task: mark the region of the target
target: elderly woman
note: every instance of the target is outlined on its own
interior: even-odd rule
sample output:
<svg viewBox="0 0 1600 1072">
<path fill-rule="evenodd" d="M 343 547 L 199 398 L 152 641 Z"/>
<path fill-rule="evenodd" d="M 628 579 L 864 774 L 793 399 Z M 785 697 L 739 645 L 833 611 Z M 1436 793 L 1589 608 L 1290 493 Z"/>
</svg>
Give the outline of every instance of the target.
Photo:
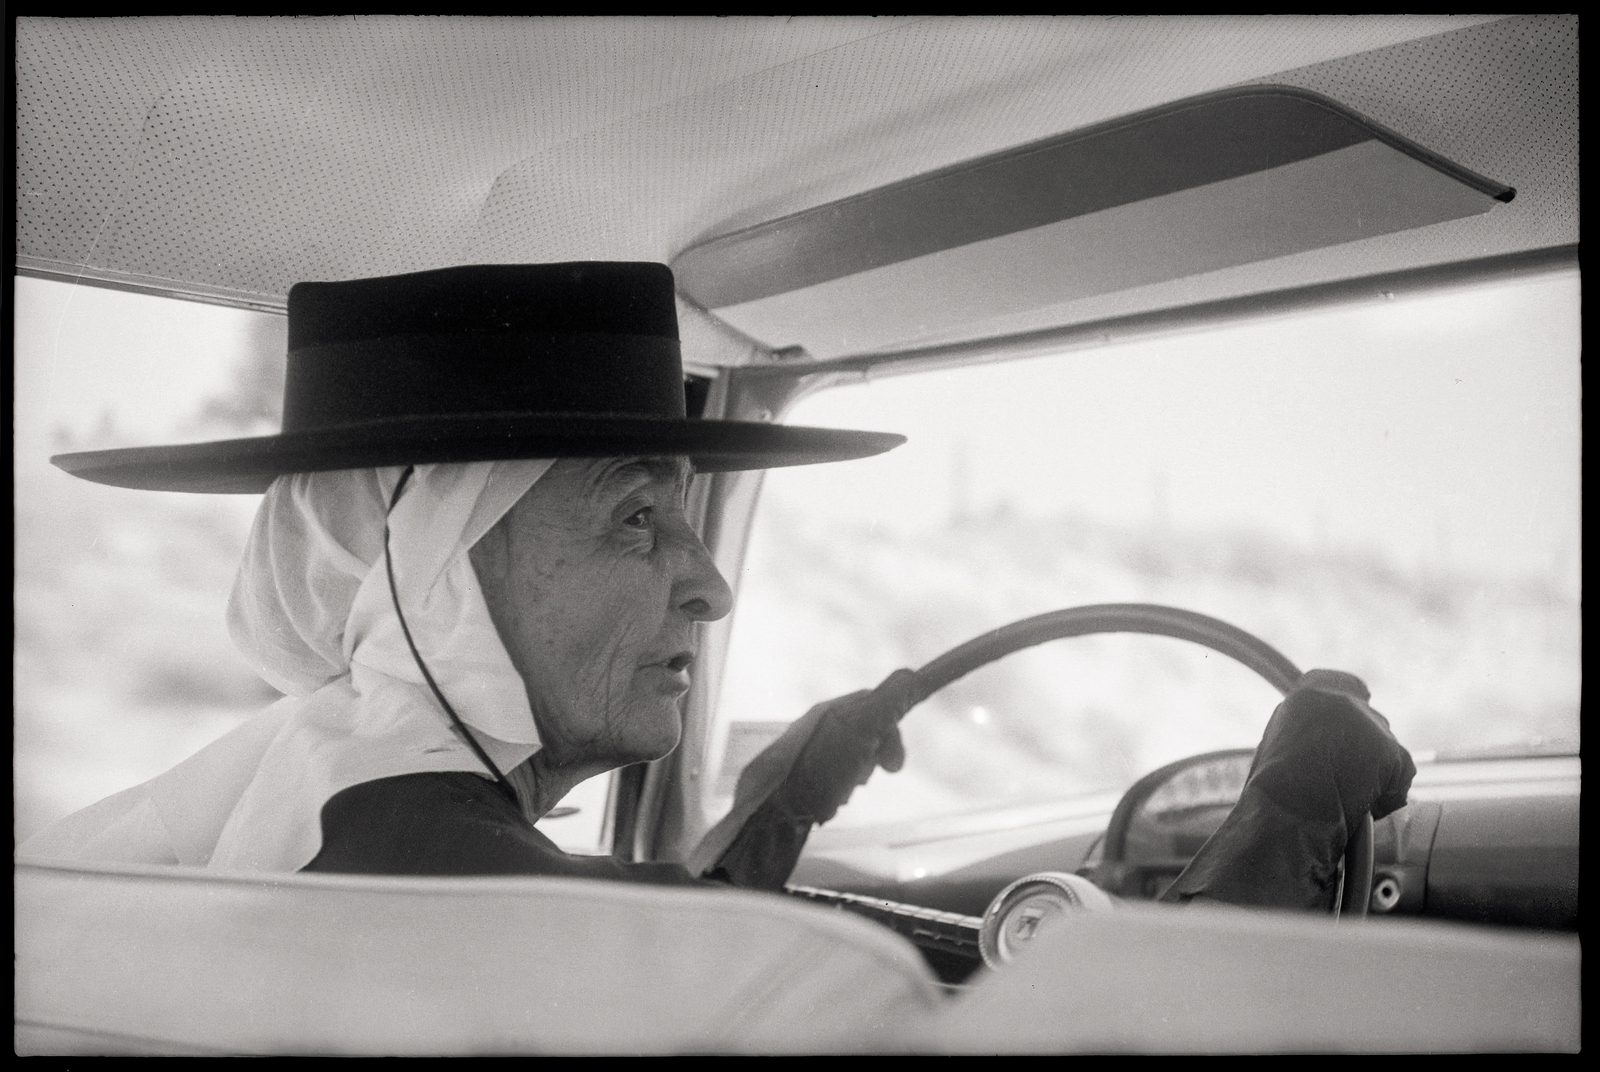
<svg viewBox="0 0 1600 1072">
<path fill-rule="evenodd" d="M 527 872 L 667 883 L 716 880 L 776 889 L 787 877 L 813 824 L 825 821 L 877 765 L 896 770 L 903 758 L 896 722 L 921 696 L 914 674 L 900 670 L 876 689 L 818 705 L 749 766 L 730 813 L 684 865 L 567 856 L 533 826 L 578 782 L 625 764 L 658 759 L 677 746 L 698 623 L 726 616 L 733 597 L 684 512 L 691 473 L 837 460 L 889 450 L 899 436 L 686 418 L 672 279 L 663 265 L 582 263 L 457 268 L 370 280 L 296 285 L 290 295 L 284 433 L 258 439 L 62 456 L 56 463 L 82 477 L 125 486 L 198 491 L 265 491 L 228 611 L 234 640 L 285 699 L 159 778 L 87 808 L 34 838 L 19 851 L 36 857 L 194 864 L 234 870 L 453 875 Z M 1168 895 L 1307 907 L 1326 905 L 1349 825 L 1403 805 L 1413 767 L 1352 677 L 1314 670 L 1274 715 L 1241 804 Z"/>
</svg>

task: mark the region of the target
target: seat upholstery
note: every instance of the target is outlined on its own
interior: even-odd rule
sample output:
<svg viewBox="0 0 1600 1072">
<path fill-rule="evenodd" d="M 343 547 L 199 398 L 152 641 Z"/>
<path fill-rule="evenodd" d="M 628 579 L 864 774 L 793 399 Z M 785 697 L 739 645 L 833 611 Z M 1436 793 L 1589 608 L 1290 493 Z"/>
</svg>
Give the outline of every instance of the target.
<svg viewBox="0 0 1600 1072">
<path fill-rule="evenodd" d="M 1077 913 L 1043 934 L 1006 971 L 993 973 L 921 1029 L 910 1045 L 948 1053 L 1117 1052 L 1196 1053 L 1390 1052 L 1574 1052 L 1581 1047 L 1581 945 L 1576 935 L 1381 917 L 1353 923 L 1310 914 L 1194 905 L 1179 907 L 1121 902 L 1114 913 Z"/>
<path fill-rule="evenodd" d="M 912 945 L 864 921 L 772 895 L 733 890 L 672 889 L 543 877 L 426 879 L 327 875 L 223 875 L 196 868 L 129 865 L 82 868 L 20 864 L 16 870 L 16 1044 L 18 1053 L 261 1053 L 420 1054 L 854 1050 L 880 1048 L 901 1021 L 918 1020 L 940 1002 L 940 989 Z"/>
</svg>

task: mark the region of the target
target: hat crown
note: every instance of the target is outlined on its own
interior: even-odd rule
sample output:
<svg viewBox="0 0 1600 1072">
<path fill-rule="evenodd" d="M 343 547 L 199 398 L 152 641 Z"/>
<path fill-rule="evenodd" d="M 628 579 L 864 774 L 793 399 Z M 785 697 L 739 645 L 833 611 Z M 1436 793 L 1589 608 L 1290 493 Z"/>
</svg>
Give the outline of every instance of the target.
<svg viewBox="0 0 1600 1072">
<path fill-rule="evenodd" d="M 672 274 L 663 264 L 622 262 L 575 262 L 558 264 L 468 266 L 348 282 L 296 284 L 289 294 L 289 349 L 284 398 L 284 432 L 305 432 L 369 422 L 512 412 L 532 414 L 615 414 L 682 419 L 686 413 Z"/>
<path fill-rule="evenodd" d="M 401 336 L 511 334 L 576 334 L 652 335 L 678 340 L 674 279 L 666 265 L 647 262 L 570 262 L 553 264 L 460 266 L 393 276 L 337 282 L 302 282 L 292 287 L 288 295 L 289 349 Z"/>
</svg>

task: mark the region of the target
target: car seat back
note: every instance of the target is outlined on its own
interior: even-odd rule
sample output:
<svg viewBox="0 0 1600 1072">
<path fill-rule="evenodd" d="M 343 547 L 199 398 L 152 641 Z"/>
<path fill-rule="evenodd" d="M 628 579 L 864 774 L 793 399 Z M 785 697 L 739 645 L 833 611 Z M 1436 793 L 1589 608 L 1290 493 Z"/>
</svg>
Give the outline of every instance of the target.
<svg viewBox="0 0 1600 1072">
<path fill-rule="evenodd" d="M 946 1053 L 1123 1052 L 1177 1053 L 1448 1052 L 1576 1051 L 1581 1045 L 1581 947 L 1577 936 L 1394 918 L 1335 922 L 1313 914 L 1194 905 L 1178 906 L 1123 903 L 1112 913 L 1074 913 L 1038 937 L 1017 960 L 982 980 L 939 1016 L 918 1027 L 906 1044 Z"/>
<path fill-rule="evenodd" d="M 852 1050 L 876 1048 L 898 1022 L 924 1013 L 939 1002 L 939 987 L 913 946 L 871 923 L 774 895 L 735 890 L 667 888 L 545 877 L 415 878 L 324 875 L 223 875 L 196 868 L 126 865 L 89 868 L 23 864 L 16 868 L 16 1041 L 18 1053 L 251 1053 L 421 1054 Z"/>
</svg>

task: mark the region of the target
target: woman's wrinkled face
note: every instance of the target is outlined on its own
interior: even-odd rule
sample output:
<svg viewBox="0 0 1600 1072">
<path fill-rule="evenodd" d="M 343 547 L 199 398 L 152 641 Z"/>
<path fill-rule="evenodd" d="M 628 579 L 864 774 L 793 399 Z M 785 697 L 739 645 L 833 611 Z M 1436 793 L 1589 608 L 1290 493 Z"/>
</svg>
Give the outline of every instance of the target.
<svg viewBox="0 0 1600 1072">
<path fill-rule="evenodd" d="M 492 619 L 525 686 L 547 758 L 562 767 L 604 769 L 663 756 L 676 746 L 681 730 L 678 700 L 688 688 L 695 645 L 695 623 L 724 617 L 731 608 L 731 592 L 683 512 L 690 467 L 682 458 L 560 459 L 469 553 Z"/>
</svg>

